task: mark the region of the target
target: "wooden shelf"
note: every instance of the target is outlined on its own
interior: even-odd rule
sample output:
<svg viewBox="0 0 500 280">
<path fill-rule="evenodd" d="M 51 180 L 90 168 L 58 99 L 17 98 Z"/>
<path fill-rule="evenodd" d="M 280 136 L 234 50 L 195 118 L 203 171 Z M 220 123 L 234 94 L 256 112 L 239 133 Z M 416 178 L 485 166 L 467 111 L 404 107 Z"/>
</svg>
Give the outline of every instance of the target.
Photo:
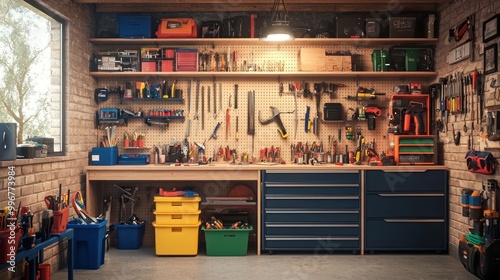
<svg viewBox="0 0 500 280">
<path fill-rule="evenodd" d="M 158 101 L 165 101 L 176 102 L 174 101 L 180 102 L 184 102 L 184 99 L 182 98 L 120 98 L 120 101 Z M 121 71 L 120 73 L 122 73 Z"/>
<path fill-rule="evenodd" d="M 233 45 L 245 44 L 246 45 L 290 45 L 307 43 L 316 45 L 323 44 L 362 46 L 391 45 L 414 44 L 437 44 L 438 38 L 297 38 L 293 41 L 275 42 L 263 41 L 257 38 L 186 38 L 176 39 L 154 38 L 133 39 L 127 38 L 90 38 L 89 42 L 95 45 L 126 45 L 155 46 L 159 46 L 212 45 L 216 44 Z"/>
<path fill-rule="evenodd" d="M 305 78 L 326 77 L 368 77 L 377 78 L 381 77 L 388 78 L 404 78 L 409 77 L 432 78 L 437 77 L 437 72 L 425 71 L 388 71 L 384 72 L 362 71 L 353 71 L 351 72 L 90 72 L 90 76 L 97 78 L 138 78 L 148 76 L 172 78 L 210 78 L 214 77 L 229 78 L 262 78 L 271 77 L 290 78 L 301 77 Z"/>
<path fill-rule="evenodd" d="M 149 147 L 141 147 L 143 148 L 139 147 L 123 147 L 124 150 L 147 150 L 152 148 Z"/>
</svg>

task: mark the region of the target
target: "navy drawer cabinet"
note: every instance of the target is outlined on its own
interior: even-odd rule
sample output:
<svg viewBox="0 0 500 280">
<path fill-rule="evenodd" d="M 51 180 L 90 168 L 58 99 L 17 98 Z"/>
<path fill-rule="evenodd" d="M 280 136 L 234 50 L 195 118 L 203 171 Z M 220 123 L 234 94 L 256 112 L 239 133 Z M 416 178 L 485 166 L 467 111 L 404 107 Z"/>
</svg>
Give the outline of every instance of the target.
<svg viewBox="0 0 500 280">
<path fill-rule="evenodd" d="M 447 251 L 448 243 L 448 175 L 446 170 L 432 170 L 413 172 L 386 172 L 379 170 L 366 170 L 365 178 L 365 250 L 371 251 L 396 250 L 424 250 Z"/>
<path fill-rule="evenodd" d="M 349 250 L 356 251 L 360 250 L 360 221 L 361 217 L 360 212 L 360 171 L 329 171 L 298 170 L 282 171 L 269 170 L 262 173 L 262 192 L 263 196 L 262 205 L 262 250 L 268 251 L 279 250 L 308 250 L 312 251 L 323 250 L 331 251 L 342 250 Z"/>
</svg>

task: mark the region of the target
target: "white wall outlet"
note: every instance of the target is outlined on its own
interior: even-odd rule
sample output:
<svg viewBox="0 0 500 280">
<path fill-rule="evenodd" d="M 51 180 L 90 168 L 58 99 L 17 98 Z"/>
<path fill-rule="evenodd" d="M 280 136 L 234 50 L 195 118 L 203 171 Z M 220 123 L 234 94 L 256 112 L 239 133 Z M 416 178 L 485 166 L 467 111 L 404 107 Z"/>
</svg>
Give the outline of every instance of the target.
<svg viewBox="0 0 500 280">
<path fill-rule="evenodd" d="M 479 55 L 482 55 L 484 52 L 484 43 L 480 43 L 479 46 Z"/>
</svg>

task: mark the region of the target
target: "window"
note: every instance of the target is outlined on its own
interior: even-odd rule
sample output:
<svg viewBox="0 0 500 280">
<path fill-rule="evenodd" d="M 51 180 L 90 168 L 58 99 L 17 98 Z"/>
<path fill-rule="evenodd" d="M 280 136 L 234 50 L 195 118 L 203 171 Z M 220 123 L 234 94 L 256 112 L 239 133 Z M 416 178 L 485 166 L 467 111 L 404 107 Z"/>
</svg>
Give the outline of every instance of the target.
<svg viewBox="0 0 500 280">
<path fill-rule="evenodd" d="M 65 81 L 64 60 L 64 32 L 65 24 L 63 20 L 32 0 L 27 1 L 17 0 L 2 0 L 0 4 L 0 122 L 12 122 L 17 123 L 17 142 L 22 143 L 33 137 L 43 138 L 42 142 L 49 145 L 49 155 L 64 155 L 64 136 L 65 114 L 63 109 Z"/>
</svg>

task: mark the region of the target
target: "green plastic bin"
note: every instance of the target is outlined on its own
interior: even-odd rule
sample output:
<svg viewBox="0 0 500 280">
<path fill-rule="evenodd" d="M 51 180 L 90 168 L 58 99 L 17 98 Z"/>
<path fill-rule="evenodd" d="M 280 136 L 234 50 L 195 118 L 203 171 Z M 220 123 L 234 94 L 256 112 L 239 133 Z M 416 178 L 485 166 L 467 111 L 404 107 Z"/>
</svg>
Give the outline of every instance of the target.
<svg viewBox="0 0 500 280">
<path fill-rule="evenodd" d="M 206 251 L 207 256 L 246 256 L 247 254 L 249 232 L 253 230 L 252 226 L 248 229 L 206 229 L 203 225 L 202 229 L 205 233 Z"/>
</svg>

